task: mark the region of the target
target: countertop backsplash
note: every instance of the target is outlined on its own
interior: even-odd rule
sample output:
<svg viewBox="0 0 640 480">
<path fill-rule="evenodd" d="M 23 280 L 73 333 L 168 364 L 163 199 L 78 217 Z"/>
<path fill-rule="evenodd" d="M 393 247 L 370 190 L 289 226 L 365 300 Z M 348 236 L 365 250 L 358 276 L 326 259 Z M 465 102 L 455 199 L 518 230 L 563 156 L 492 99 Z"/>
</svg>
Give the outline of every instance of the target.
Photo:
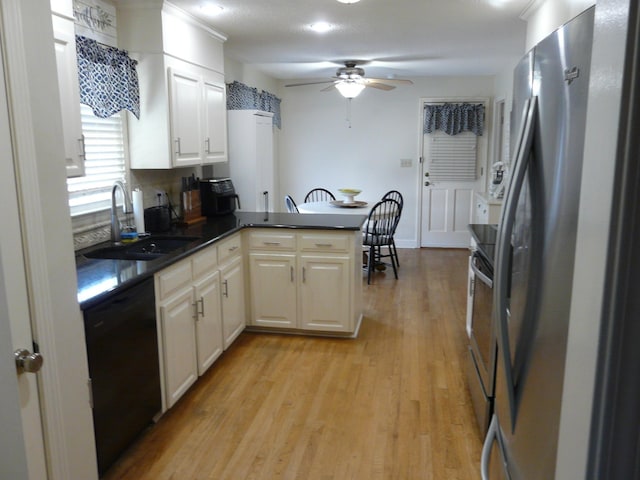
<svg viewBox="0 0 640 480">
<path fill-rule="evenodd" d="M 169 170 L 130 170 L 127 188 L 129 195 L 137 186 L 143 190 L 143 203 L 145 208 L 158 205 L 158 192 L 166 193 L 176 213 L 180 216 L 180 200 L 181 178 L 193 174 L 197 177 L 201 177 L 201 168 L 184 168 Z M 110 210 L 106 210 L 98 212 L 75 216 L 72 221 L 74 247 L 75 251 L 95 245 L 110 240 Z"/>
</svg>

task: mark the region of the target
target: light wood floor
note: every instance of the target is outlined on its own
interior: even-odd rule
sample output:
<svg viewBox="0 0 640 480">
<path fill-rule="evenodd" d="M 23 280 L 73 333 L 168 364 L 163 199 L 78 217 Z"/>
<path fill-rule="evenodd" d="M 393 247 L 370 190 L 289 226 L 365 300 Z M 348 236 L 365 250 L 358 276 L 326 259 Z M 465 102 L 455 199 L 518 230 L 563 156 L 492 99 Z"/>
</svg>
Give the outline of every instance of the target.
<svg viewBox="0 0 640 480">
<path fill-rule="evenodd" d="M 237 341 L 169 412 L 136 443 L 106 475 L 107 480 L 214 479 L 243 479 L 358 480 L 395 479 L 478 480 L 481 445 L 464 376 L 467 250 L 417 249 L 400 251 L 400 279 L 396 282 L 391 271 L 376 274 L 372 285 L 364 287 L 365 316 L 358 339 L 337 339 L 269 334 L 243 333 Z"/>
</svg>

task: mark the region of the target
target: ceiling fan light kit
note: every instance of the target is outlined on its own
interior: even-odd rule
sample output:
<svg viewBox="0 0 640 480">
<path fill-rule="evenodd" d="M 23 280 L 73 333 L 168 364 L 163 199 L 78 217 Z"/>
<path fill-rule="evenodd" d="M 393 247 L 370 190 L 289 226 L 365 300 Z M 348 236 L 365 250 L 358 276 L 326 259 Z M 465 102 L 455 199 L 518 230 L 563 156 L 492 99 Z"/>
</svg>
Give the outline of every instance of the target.
<svg viewBox="0 0 640 480">
<path fill-rule="evenodd" d="M 347 80 L 343 81 L 340 81 L 335 84 L 336 89 L 339 91 L 342 96 L 349 99 L 357 97 L 362 91 L 365 87 L 365 84 L 354 80 Z"/>
<path fill-rule="evenodd" d="M 336 0 L 340 3 L 347 4 L 352 4 L 357 3 L 361 0 Z"/>
<path fill-rule="evenodd" d="M 324 81 L 312 81 L 285 85 L 285 87 L 291 87 L 327 83 L 333 83 L 328 87 L 322 90 L 331 90 L 334 86 L 341 93 L 343 97 L 350 99 L 356 97 L 365 87 L 369 87 L 386 91 L 394 89 L 396 85 L 411 85 L 413 82 L 407 79 L 385 78 L 369 78 L 365 77 L 364 69 L 356 66 L 358 63 L 362 63 L 362 61 L 349 60 L 344 62 L 345 66 L 337 69 L 335 76 L 328 80 Z"/>
</svg>

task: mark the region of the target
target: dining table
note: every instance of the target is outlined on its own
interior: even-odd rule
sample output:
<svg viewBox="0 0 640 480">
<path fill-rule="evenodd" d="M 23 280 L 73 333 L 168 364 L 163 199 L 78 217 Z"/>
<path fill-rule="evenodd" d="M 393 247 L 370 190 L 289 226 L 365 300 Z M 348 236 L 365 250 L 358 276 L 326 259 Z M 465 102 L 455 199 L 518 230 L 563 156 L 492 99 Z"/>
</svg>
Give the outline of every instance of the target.
<svg viewBox="0 0 640 480">
<path fill-rule="evenodd" d="M 310 202 L 299 204 L 298 209 L 300 213 L 309 214 L 347 214 L 368 215 L 373 204 L 365 201 L 357 201 L 352 204 L 346 204 L 341 201 L 324 201 L 320 202 Z"/>
</svg>

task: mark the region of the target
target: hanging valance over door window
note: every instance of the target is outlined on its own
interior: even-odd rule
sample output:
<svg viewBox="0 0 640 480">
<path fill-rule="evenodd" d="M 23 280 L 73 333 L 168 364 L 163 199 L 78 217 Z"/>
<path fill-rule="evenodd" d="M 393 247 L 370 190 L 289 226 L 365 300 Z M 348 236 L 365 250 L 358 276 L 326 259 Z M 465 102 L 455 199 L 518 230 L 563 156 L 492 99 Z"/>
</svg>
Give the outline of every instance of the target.
<svg viewBox="0 0 640 480">
<path fill-rule="evenodd" d="M 464 103 L 460 104 L 450 103 L 436 105 L 425 105 L 424 116 L 424 133 L 432 133 L 436 130 L 440 130 L 450 135 L 456 135 L 464 131 L 468 131 L 473 133 L 477 136 L 483 135 L 485 106 L 482 104 L 474 104 Z"/>
<path fill-rule="evenodd" d="M 126 51 L 100 44 L 94 40 L 81 36 L 76 36 L 76 44 L 80 90 L 80 102 L 92 108 L 95 115 L 101 118 L 107 118 L 124 109 L 131 111 L 138 119 L 140 115 L 139 85 L 136 69 L 137 61 L 131 59 Z"/>
</svg>

